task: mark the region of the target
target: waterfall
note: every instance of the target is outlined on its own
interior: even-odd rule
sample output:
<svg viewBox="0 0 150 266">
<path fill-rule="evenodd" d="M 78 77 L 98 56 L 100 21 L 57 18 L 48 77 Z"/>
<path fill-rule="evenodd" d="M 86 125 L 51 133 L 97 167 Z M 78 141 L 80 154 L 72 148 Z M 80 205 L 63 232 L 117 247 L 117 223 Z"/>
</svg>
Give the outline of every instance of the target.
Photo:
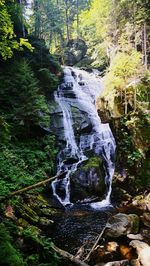
<svg viewBox="0 0 150 266">
<path fill-rule="evenodd" d="M 66 171 L 67 173 L 64 179 L 56 179 L 52 184 L 53 195 L 58 199 L 61 204 L 65 206 L 71 204 L 70 199 L 70 174 L 76 171 L 79 165 L 84 161 L 88 159 L 86 155 L 86 150 L 87 148 L 93 151 L 96 155 L 100 156 L 103 160 L 103 164 L 105 172 L 105 182 L 107 189 L 107 193 L 104 200 L 100 202 L 96 202 L 91 204 L 92 208 L 97 208 L 106 206 L 110 204 L 112 178 L 114 173 L 114 163 L 115 145 L 115 141 L 108 123 L 105 124 L 101 123 L 100 117 L 98 115 L 95 104 L 96 99 L 100 94 L 103 88 L 100 78 L 96 77 L 96 73 L 88 73 L 85 71 L 69 67 L 64 67 L 64 79 L 62 84 L 58 88 L 54 95 L 55 101 L 59 106 L 62 112 L 63 118 L 64 136 L 66 144 L 64 148 L 60 152 L 58 156 L 58 167 L 57 174 Z M 75 135 L 75 127 L 72 115 L 72 107 L 77 107 L 79 105 L 82 112 L 86 113 L 90 122 L 92 127 L 90 133 L 85 135 L 81 134 L 78 140 Z M 66 163 L 66 158 L 69 158 L 72 162 L 72 164 Z"/>
</svg>

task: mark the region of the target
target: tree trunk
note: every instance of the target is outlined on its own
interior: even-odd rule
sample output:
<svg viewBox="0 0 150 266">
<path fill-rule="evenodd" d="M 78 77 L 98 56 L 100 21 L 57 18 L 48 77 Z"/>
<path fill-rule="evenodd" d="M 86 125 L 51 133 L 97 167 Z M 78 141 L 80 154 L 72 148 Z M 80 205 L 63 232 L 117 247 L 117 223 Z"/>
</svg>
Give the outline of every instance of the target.
<svg viewBox="0 0 150 266">
<path fill-rule="evenodd" d="M 21 17 L 22 31 L 22 35 L 25 39 L 26 33 L 25 35 L 25 30 L 23 18 L 23 4 L 22 0 L 19 0 L 19 3 L 21 7 Z"/>
<path fill-rule="evenodd" d="M 136 111 L 137 107 L 137 90 L 135 82 L 134 83 L 134 111 Z"/>
<path fill-rule="evenodd" d="M 125 93 L 124 97 L 125 111 L 125 115 L 127 115 L 127 88 L 125 86 Z"/>
<path fill-rule="evenodd" d="M 146 25 L 146 21 L 144 24 L 144 62 L 145 68 L 147 71 L 147 38 Z"/>
<path fill-rule="evenodd" d="M 77 14 L 77 40 L 79 37 L 79 0 L 76 0 L 76 4 Z"/>
<path fill-rule="evenodd" d="M 40 36 L 40 29 L 41 25 L 40 12 L 40 7 L 39 0 L 35 0 L 34 3 L 34 7 L 35 21 L 35 35 L 38 39 Z"/>
<path fill-rule="evenodd" d="M 69 25 L 69 17 L 68 10 L 69 12 L 68 0 L 65 0 L 65 11 L 66 19 L 66 23 L 67 37 L 67 42 L 69 42 L 70 38 Z"/>
<path fill-rule="evenodd" d="M 53 36 L 53 32 L 54 31 L 50 30 L 49 42 L 50 50 L 51 48 Z"/>
</svg>

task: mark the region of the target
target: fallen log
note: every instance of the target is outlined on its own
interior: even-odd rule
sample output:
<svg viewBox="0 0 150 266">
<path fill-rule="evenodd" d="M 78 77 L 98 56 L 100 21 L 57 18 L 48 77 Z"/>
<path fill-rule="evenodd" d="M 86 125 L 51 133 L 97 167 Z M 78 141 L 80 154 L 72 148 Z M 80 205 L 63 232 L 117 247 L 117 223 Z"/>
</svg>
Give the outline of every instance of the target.
<svg viewBox="0 0 150 266">
<path fill-rule="evenodd" d="M 32 185 L 26 187 L 16 191 L 12 192 L 6 196 L 0 198 L 0 201 L 10 198 L 14 196 L 25 192 L 30 190 L 35 189 L 43 185 L 45 185 L 45 184 L 54 180 L 57 178 L 59 178 L 65 174 L 67 173 L 65 172 L 64 172 L 60 174 L 49 178 L 44 180 Z"/>
<path fill-rule="evenodd" d="M 75 256 L 71 254 L 66 251 L 63 250 L 59 248 L 54 245 L 53 244 L 52 249 L 62 257 L 69 260 L 70 261 L 74 263 L 78 266 L 89 266 L 89 265 L 75 257 Z"/>
</svg>

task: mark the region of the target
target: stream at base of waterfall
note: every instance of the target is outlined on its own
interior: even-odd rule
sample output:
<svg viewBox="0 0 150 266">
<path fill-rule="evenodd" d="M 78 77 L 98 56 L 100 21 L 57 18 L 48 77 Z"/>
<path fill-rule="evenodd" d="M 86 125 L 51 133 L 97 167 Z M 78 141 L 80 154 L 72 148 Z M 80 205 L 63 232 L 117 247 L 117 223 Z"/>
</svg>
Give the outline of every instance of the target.
<svg viewBox="0 0 150 266">
<path fill-rule="evenodd" d="M 68 172 L 63 179 L 57 179 L 52 182 L 52 187 L 53 195 L 64 207 L 72 204 L 70 200 L 70 175 L 75 172 L 82 163 L 88 159 L 86 151 L 91 150 L 96 156 L 100 156 L 103 161 L 103 165 L 105 173 L 105 178 L 106 192 L 102 201 L 90 203 L 90 207 L 97 209 L 103 208 L 111 205 L 111 201 L 112 179 L 114 172 L 115 141 L 108 123 L 102 124 L 96 108 L 96 98 L 100 95 L 103 88 L 101 80 L 95 73 L 89 73 L 85 71 L 70 67 L 64 67 L 64 77 L 62 83 L 54 94 L 55 101 L 60 107 L 62 114 L 64 133 L 65 147 L 58 153 L 58 166 L 57 173 L 58 175 L 63 172 Z M 80 105 L 82 112 L 86 113 L 91 124 L 91 128 L 87 135 L 82 134 L 77 138 L 75 134 L 75 127 L 72 115 L 72 107 L 76 107 Z M 71 158 L 72 164 L 66 163 L 65 157 Z"/>
</svg>

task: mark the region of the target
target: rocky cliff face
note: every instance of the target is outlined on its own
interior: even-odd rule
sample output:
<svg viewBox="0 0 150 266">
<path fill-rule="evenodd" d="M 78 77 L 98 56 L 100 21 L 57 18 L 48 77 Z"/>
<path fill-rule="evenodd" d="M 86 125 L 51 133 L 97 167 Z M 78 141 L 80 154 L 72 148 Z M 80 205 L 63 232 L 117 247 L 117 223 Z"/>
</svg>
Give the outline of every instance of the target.
<svg viewBox="0 0 150 266">
<path fill-rule="evenodd" d="M 115 138 L 117 146 L 116 163 L 116 171 L 114 179 L 114 190 L 118 196 L 123 198 L 130 199 L 129 194 L 135 193 L 135 188 L 139 189 L 142 185 L 143 188 L 144 186 L 149 187 L 150 185 L 150 169 L 149 164 L 150 140 L 150 130 L 148 114 L 148 109 L 143 107 L 139 104 L 135 112 L 133 100 L 128 103 L 128 112 L 126 116 L 124 113 L 124 105 L 119 94 L 115 89 L 113 91 L 99 98 L 97 102 L 97 106 L 98 112 L 103 122 L 105 123 L 109 122 Z M 115 187 L 119 187 L 123 190 L 119 190 Z"/>
<path fill-rule="evenodd" d="M 81 133 L 88 134 L 91 130 L 91 124 L 90 119 L 89 119 L 87 114 L 83 109 L 81 105 L 76 102 L 72 102 L 71 104 L 71 108 L 73 124 L 72 125 L 77 138 Z M 58 138 L 60 140 L 65 141 L 64 131 L 63 118 L 62 110 L 61 109 L 57 102 L 56 103 L 54 99 L 50 101 L 49 102 L 49 111 L 51 123 L 50 127 L 50 131 L 55 134 Z M 72 91 L 68 89 L 67 92 L 68 97 L 71 96 Z"/>
<path fill-rule="evenodd" d="M 49 102 L 49 106 L 51 122 L 50 131 L 56 135 L 59 141 L 61 147 L 58 156 L 58 172 L 65 171 L 69 174 L 63 180 L 59 180 L 52 184 L 53 190 L 53 194 L 60 202 L 63 197 L 62 204 L 69 204 L 71 195 L 72 201 L 83 200 L 91 196 L 98 196 L 104 199 L 108 193 L 108 200 L 111 193 L 111 182 L 114 171 L 114 164 L 115 142 L 108 123 L 101 123 L 95 104 L 95 99 L 102 89 L 101 81 L 96 77 L 94 73 L 90 73 L 73 68 L 67 67 L 64 70 L 64 80 L 55 93 L 54 98 Z M 88 163 L 85 165 L 85 160 Z M 71 187 L 71 194 L 69 195 Z M 59 194 L 59 198 L 56 196 Z"/>
<path fill-rule="evenodd" d="M 73 66 L 81 61 L 85 56 L 87 51 L 87 47 L 85 43 L 82 39 L 74 39 L 69 41 L 64 49 L 64 62 L 66 65 Z"/>
</svg>

